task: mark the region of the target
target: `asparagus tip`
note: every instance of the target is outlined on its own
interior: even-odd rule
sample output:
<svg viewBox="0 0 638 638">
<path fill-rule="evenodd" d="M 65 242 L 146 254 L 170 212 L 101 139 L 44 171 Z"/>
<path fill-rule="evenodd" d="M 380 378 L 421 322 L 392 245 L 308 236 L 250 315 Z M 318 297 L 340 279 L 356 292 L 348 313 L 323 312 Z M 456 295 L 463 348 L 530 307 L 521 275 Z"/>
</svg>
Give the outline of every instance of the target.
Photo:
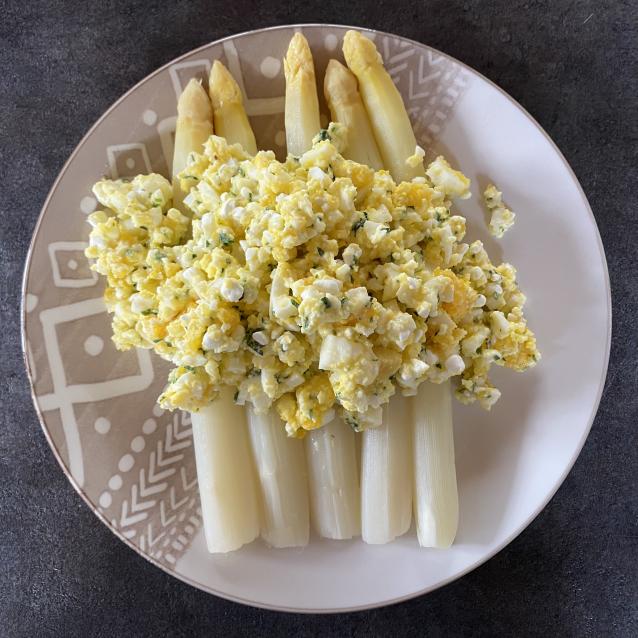
<svg viewBox="0 0 638 638">
<path fill-rule="evenodd" d="M 383 64 L 382 58 L 376 48 L 375 44 L 368 38 L 359 32 L 351 30 L 345 34 L 343 44 L 343 52 L 347 64 L 354 74 L 358 75 L 367 69 L 368 67 Z"/>
<path fill-rule="evenodd" d="M 201 80 L 191 79 L 182 92 L 177 103 L 177 111 L 179 117 L 188 117 L 198 121 L 212 119 L 212 110 L 209 98 L 200 81 Z"/>
<path fill-rule="evenodd" d="M 241 91 L 237 83 L 230 72 L 219 60 L 215 60 L 211 69 L 209 80 L 209 95 L 214 109 L 218 109 L 225 104 L 232 103 L 242 104 L 243 102 Z"/>
<path fill-rule="evenodd" d="M 301 73 L 306 73 L 314 77 L 314 67 L 312 54 L 307 39 L 299 32 L 294 34 L 290 42 L 284 61 L 284 70 L 287 82 L 289 82 L 297 75 Z"/>
<path fill-rule="evenodd" d="M 324 78 L 324 94 L 328 103 L 332 109 L 334 104 L 349 104 L 357 100 L 358 92 L 358 84 L 356 78 L 349 69 L 335 59 L 331 59 L 327 66 Z"/>
</svg>

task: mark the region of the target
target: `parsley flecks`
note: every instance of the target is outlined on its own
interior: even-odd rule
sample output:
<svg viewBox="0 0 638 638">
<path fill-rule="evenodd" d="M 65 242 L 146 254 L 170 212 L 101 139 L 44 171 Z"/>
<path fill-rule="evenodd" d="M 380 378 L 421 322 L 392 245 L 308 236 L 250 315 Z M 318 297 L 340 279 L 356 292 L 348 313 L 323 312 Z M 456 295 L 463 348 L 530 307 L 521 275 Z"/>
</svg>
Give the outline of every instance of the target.
<svg viewBox="0 0 638 638">
<path fill-rule="evenodd" d="M 329 299 L 325 296 L 321 298 L 321 301 L 325 308 L 328 309 L 331 307 L 331 303 Z"/>
<path fill-rule="evenodd" d="M 254 352 L 260 356 L 263 356 L 263 346 L 253 339 L 252 334 L 257 331 L 255 330 L 247 333 L 245 339 L 247 347 Z"/>
<path fill-rule="evenodd" d="M 350 426 L 355 432 L 360 432 L 360 425 L 357 419 L 350 413 L 346 412 L 344 418 L 346 424 Z"/>
<path fill-rule="evenodd" d="M 146 309 L 142 311 L 141 314 L 145 316 L 152 315 L 156 315 L 158 314 L 157 310 L 151 309 Z"/>
<path fill-rule="evenodd" d="M 352 232 L 356 234 L 360 228 L 361 229 L 364 225 L 367 217 L 363 217 L 358 220 L 352 225 Z"/>
<path fill-rule="evenodd" d="M 229 234 L 223 231 L 219 231 L 219 240 L 221 244 L 225 247 L 231 245 L 234 241 L 234 237 L 233 237 Z"/>
<path fill-rule="evenodd" d="M 321 129 L 319 136 L 320 141 L 327 141 L 325 140 L 331 141 L 331 137 L 327 129 Z"/>
</svg>

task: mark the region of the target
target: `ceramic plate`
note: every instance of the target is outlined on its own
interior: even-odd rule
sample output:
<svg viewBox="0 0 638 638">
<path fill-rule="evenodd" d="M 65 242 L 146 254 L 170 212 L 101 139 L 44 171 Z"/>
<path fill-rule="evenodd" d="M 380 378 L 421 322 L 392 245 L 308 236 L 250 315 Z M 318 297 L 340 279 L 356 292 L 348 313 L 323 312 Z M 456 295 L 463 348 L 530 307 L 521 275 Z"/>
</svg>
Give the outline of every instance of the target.
<svg viewBox="0 0 638 638">
<path fill-rule="evenodd" d="M 206 78 L 212 61 L 221 58 L 240 84 L 259 146 L 284 154 L 284 80 L 281 60 L 294 30 L 302 30 L 313 48 L 319 79 L 330 57 L 340 57 L 345 26 L 304 25 L 267 29 L 234 36 L 197 49 L 153 73 L 116 102 L 90 130 L 66 163 L 48 196 L 33 236 L 24 278 L 23 343 L 35 405 L 51 447 L 73 485 L 105 524 L 132 548 L 169 573 L 210 593 L 252 605 L 291 611 L 339 611 L 378 606 L 428 592 L 456 578 L 485 561 L 524 529 L 554 494 L 574 462 L 589 431 L 601 395 L 610 349 L 610 292 L 603 249 L 591 210 L 571 169 L 547 135 L 519 105 L 485 78 L 453 59 L 422 44 L 380 32 L 369 31 L 404 98 L 418 138 L 431 156 L 441 151 L 473 181 L 473 198 L 457 206 L 468 219 L 468 237 L 483 239 L 492 258 L 510 261 L 518 267 L 520 284 L 528 296 L 527 315 L 543 355 L 540 365 L 525 374 L 497 370 L 496 380 L 504 395 L 490 414 L 477 407 L 455 406 L 455 430 L 461 525 L 455 545 L 447 551 L 420 550 L 413 532 L 386 546 L 367 546 L 362 541 L 338 542 L 315 539 L 303 550 L 269 550 L 260 541 L 226 557 L 207 554 L 202 533 L 190 424 L 186 415 L 164 412 L 154 404 L 166 378 L 167 365 L 144 350 L 117 353 L 110 340 L 110 323 L 101 298 L 103 286 L 83 255 L 89 232 L 86 216 L 96 205 L 90 186 L 104 174 L 115 178 L 153 171 L 166 174 L 172 151 L 177 97 L 191 76 Z M 480 192 L 493 180 L 517 215 L 516 224 L 499 243 L 488 236 Z"/>
</svg>

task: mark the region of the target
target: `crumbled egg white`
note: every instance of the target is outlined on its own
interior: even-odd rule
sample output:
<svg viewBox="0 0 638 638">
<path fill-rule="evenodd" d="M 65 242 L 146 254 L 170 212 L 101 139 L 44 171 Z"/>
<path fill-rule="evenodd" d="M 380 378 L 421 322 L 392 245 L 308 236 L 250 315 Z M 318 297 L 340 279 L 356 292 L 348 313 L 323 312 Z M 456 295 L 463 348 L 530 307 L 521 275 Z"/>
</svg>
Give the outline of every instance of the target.
<svg viewBox="0 0 638 638">
<path fill-rule="evenodd" d="M 492 265 L 481 243 L 464 244 L 465 219 L 450 212 L 451 199 L 469 197 L 469 180 L 440 157 L 427 167 L 427 178 L 396 184 L 388 174 L 342 158 L 337 147 L 342 132 L 332 124 L 303 156 L 278 162 L 271 151 L 252 156 L 212 135 L 201 155 L 195 153 L 181 177 L 189 212 L 188 216 L 171 207 L 171 184 L 159 175 L 140 175 L 131 180 L 101 180 L 93 189 L 104 210 L 90 214 L 91 240 L 86 252 L 96 271 L 107 277 L 106 304 L 113 317 L 113 338 L 117 348 L 147 347 L 175 364 L 160 402 L 164 407 L 196 410 L 214 399 L 223 385 L 233 386 L 238 404 L 249 402 L 260 412 L 275 406 L 292 436 L 323 425 L 337 407 L 346 421 L 358 430 L 380 424 L 382 407 L 396 391 L 413 395 L 421 382 L 459 378 L 458 398 L 466 402 L 477 400 L 488 409 L 500 395 L 487 376 L 492 363 L 522 370 L 540 358 L 522 313 L 525 298 L 517 287 L 514 268 L 507 264 Z M 414 157 L 423 160 L 419 147 Z"/>
<path fill-rule="evenodd" d="M 490 184 L 484 192 L 484 201 L 487 208 L 491 215 L 489 223 L 489 229 L 491 234 L 497 238 L 502 238 L 505 232 L 514 225 L 515 217 L 515 213 L 508 209 L 502 202 L 502 193 L 496 189 L 494 185 Z"/>
</svg>

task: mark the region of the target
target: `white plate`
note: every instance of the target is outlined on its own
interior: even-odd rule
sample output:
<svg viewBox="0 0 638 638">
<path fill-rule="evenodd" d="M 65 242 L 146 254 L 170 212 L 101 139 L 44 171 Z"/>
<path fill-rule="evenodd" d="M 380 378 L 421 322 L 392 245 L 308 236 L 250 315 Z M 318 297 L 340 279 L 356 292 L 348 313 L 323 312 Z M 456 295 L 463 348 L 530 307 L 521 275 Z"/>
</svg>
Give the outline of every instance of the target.
<svg viewBox="0 0 638 638">
<path fill-rule="evenodd" d="M 329 57 L 339 56 L 344 26 L 306 25 L 249 32 L 207 45 L 156 71 L 126 94 L 103 115 L 73 153 L 52 188 L 35 231 L 25 271 L 23 310 L 23 343 L 36 406 L 48 440 L 73 485 L 102 520 L 125 542 L 169 573 L 204 590 L 246 604 L 290 611 L 340 611 L 373 607 L 431 591 L 478 566 L 513 539 L 537 515 L 561 484 L 583 446 L 599 402 L 608 363 L 611 319 L 609 283 L 603 249 L 591 210 L 571 169 L 547 135 L 517 103 L 479 74 L 427 46 L 383 33 L 371 32 L 405 99 L 419 139 L 432 153 L 439 149 L 473 181 L 474 198 L 457 207 L 469 219 L 469 237 L 483 239 L 494 259 L 510 260 L 518 269 L 521 286 L 528 296 L 527 315 L 544 358 L 536 368 L 524 374 L 501 372 L 496 378 L 504 396 L 489 414 L 476 407 L 455 406 L 455 431 L 460 500 L 460 527 L 456 544 L 447 551 L 420 550 L 413 533 L 388 546 L 314 540 L 305 550 L 270 550 L 258 542 L 229 556 L 208 556 L 202 539 L 189 424 L 186 417 L 160 412 L 153 404 L 165 378 L 166 366 L 146 352 L 116 353 L 109 339 L 110 325 L 101 300 L 102 284 L 89 270 L 82 253 L 89 231 L 84 217 L 95 207 L 89 188 L 103 174 L 119 176 L 152 170 L 166 173 L 166 157 L 171 157 L 176 95 L 189 77 L 206 75 L 212 59 L 221 58 L 246 88 L 247 106 L 260 146 L 283 151 L 283 79 L 280 61 L 294 30 L 302 29 L 312 45 L 320 78 Z M 494 180 L 517 215 L 516 226 L 498 243 L 488 236 L 479 197 L 488 180 Z"/>
</svg>

